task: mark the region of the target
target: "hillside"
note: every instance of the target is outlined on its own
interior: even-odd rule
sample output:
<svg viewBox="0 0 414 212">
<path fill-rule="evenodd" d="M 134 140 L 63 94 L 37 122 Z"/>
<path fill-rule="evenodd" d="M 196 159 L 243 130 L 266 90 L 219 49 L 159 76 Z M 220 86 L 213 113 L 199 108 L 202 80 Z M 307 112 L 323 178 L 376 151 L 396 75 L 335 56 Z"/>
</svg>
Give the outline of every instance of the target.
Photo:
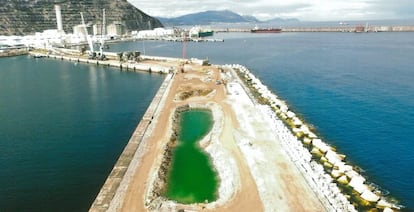
<svg viewBox="0 0 414 212">
<path fill-rule="evenodd" d="M 244 17 L 238 14 L 228 10 L 223 10 L 221 11 L 208 11 L 196 13 L 189 14 L 174 18 L 158 18 L 163 24 L 168 26 L 181 25 L 206 25 L 214 23 L 234 23 L 249 22 L 253 22 L 258 21 L 251 17 Z"/>
<path fill-rule="evenodd" d="M 279 24 L 284 23 L 288 23 L 299 22 L 300 20 L 293 18 L 275 18 L 270 20 L 264 21 L 259 21 L 256 17 L 252 16 L 243 16 L 229 10 L 225 10 L 215 11 L 209 10 L 211 11 L 207 11 L 189 14 L 173 18 L 169 18 L 157 17 L 165 26 L 169 26 L 192 25 L 208 25 L 218 23 L 277 23 Z"/>
<path fill-rule="evenodd" d="M 81 23 L 80 11 L 84 13 L 85 22 L 102 22 L 102 9 L 106 8 L 106 20 L 109 25 L 114 21 L 119 21 L 123 23 L 128 30 L 138 30 L 151 29 L 162 26 L 160 21 L 146 14 L 135 7 L 125 0 L 1 0 L 0 13 L 0 35 L 22 35 L 36 32 L 40 32 L 47 29 L 56 29 L 56 20 L 54 4 L 60 4 L 62 11 L 63 28 L 65 32 L 72 33 L 72 27 Z"/>
</svg>

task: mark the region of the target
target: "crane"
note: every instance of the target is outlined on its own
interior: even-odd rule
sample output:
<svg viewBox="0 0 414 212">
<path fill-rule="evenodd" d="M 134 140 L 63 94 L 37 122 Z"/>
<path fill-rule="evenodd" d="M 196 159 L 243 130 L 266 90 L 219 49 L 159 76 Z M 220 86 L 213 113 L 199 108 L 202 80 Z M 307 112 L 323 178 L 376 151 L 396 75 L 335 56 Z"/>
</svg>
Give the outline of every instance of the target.
<svg viewBox="0 0 414 212">
<path fill-rule="evenodd" d="M 95 58 L 95 54 L 93 46 L 92 39 L 89 37 L 86 25 L 84 19 L 83 14 L 84 13 L 80 12 L 81 16 L 82 24 L 84 28 L 86 37 L 89 47 L 90 51 L 89 55 L 91 58 Z"/>
<path fill-rule="evenodd" d="M 103 9 L 103 20 L 101 32 L 100 45 L 100 49 L 98 57 L 98 59 L 103 60 L 105 59 L 105 55 L 103 53 L 104 46 L 105 40 L 106 34 L 105 36 L 106 32 L 105 30 L 106 28 L 106 24 L 105 9 Z"/>
</svg>

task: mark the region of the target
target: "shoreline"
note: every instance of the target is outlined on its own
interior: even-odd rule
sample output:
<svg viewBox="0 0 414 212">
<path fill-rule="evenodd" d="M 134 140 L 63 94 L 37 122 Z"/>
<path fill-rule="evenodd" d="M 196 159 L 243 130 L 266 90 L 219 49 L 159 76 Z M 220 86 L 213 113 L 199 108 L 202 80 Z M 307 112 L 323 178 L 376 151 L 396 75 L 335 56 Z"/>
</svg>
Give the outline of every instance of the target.
<svg viewBox="0 0 414 212">
<path fill-rule="evenodd" d="M 354 26 L 348 25 L 346 26 L 336 26 L 304 27 L 306 26 L 300 27 L 288 27 L 290 26 L 281 27 L 281 33 L 287 32 L 285 33 L 295 32 L 299 33 L 304 32 L 325 32 L 329 33 L 334 32 L 346 32 L 351 33 L 372 32 L 414 32 L 414 26 L 410 25 L 393 26 L 381 25 L 369 25 L 367 30 L 360 26 Z M 250 33 L 252 28 L 216 28 L 212 29 L 217 33 L 228 33 L 235 32 Z"/>
<path fill-rule="evenodd" d="M 163 104 L 164 104 L 172 82 L 173 74 L 168 74 L 161 85 L 132 135 L 129 141 L 120 156 L 97 196 L 88 211 L 117 211 L 121 206 L 125 198 L 127 188 L 136 170 L 136 168 L 140 163 L 146 151 L 145 147 L 148 141 L 148 137 L 152 132 L 154 128 L 154 122 L 151 122 L 158 117 Z"/>
<path fill-rule="evenodd" d="M 262 179 L 259 172 L 251 168 L 249 162 L 252 158 L 242 150 L 243 146 L 239 143 L 239 135 L 249 133 L 248 131 L 260 131 L 260 128 L 248 129 L 244 127 L 232 105 L 237 104 L 229 96 L 229 92 L 226 83 L 233 80 L 230 72 L 224 70 L 222 66 L 205 66 L 195 65 L 188 70 L 174 75 L 172 86 L 164 108 L 161 112 L 155 129 L 159 133 L 150 135 L 147 147 L 147 155 L 142 158 L 143 163 L 138 166 L 132 181 L 128 186 L 124 202 L 118 209 L 122 211 L 139 210 L 153 211 L 164 210 L 182 210 L 235 211 L 246 210 L 273 211 L 275 206 L 292 211 L 297 211 L 309 209 L 313 211 L 324 211 L 324 208 L 306 183 L 303 177 L 282 151 L 278 147 L 277 140 L 271 140 L 274 145 L 269 150 L 275 150 L 279 152 L 274 158 L 272 151 L 265 153 L 261 156 L 271 160 L 253 158 L 254 163 L 263 163 L 262 167 L 268 170 L 266 177 Z M 211 156 L 212 162 L 219 175 L 219 199 L 210 203 L 200 203 L 187 205 L 179 204 L 162 197 L 154 200 L 147 200 L 152 194 L 153 188 L 163 183 L 156 179 L 165 157 L 165 152 L 172 133 L 172 119 L 175 109 L 187 105 L 198 107 L 221 108 L 212 110 L 214 119 L 213 133 L 206 136 L 202 144 Z M 177 101 L 177 94 L 181 93 L 183 89 L 190 91 L 194 90 L 213 89 L 207 96 L 192 96 L 188 99 Z M 255 139 L 259 139 L 270 136 L 267 132 Z M 251 110 L 250 106 L 242 109 L 247 112 Z M 137 196 L 142 197 L 141 201 L 136 200 Z M 275 179 L 279 186 L 273 184 Z"/>
<path fill-rule="evenodd" d="M 291 211 L 309 210 L 316 211 L 333 211 L 337 210 L 354 211 L 362 206 L 355 201 L 355 196 L 369 202 L 361 208 L 381 208 L 385 211 L 402 209 L 399 205 L 393 203 L 365 183 L 366 179 L 351 165 L 345 161 L 345 155 L 337 153 L 335 149 L 324 142 L 280 99 L 274 94 L 243 65 L 208 65 L 201 63 L 186 61 L 186 70 L 182 69 L 181 59 L 152 57 L 154 61 L 147 60 L 147 64 L 158 66 L 162 64 L 172 70 L 165 79 L 102 188 L 89 211 L 172 210 L 204 210 L 213 211 L 256 210 L 273 211 L 276 204 L 281 209 Z M 186 205 L 173 202 L 156 193 L 154 188 L 163 184 L 158 177 L 159 171 L 164 168 L 165 153 L 170 147 L 169 142 L 173 133 L 173 118 L 176 109 L 186 105 L 189 107 L 206 108 L 212 111 L 214 123 L 211 132 L 204 137 L 200 144 L 210 157 L 212 163 L 217 171 L 219 179 L 218 199 L 212 202 Z M 188 98 L 178 100 L 177 97 L 185 91 L 191 93 Z M 347 194 L 338 182 L 352 189 Z M 61 58 L 76 62 L 70 58 L 61 56 L 56 60 Z"/>
<path fill-rule="evenodd" d="M 365 177 L 358 172 L 360 168 L 351 165 L 345 159 L 345 155 L 336 152 L 335 148 L 326 143 L 313 132 L 294 112 L 290 110 L 286 103 L 271 91 L 245 67 L 241 65 L 224 65 L 233 68 L 246 77 L 246 80 L 240 80 L 245 90 L 254 90 L 259 94 L 262 101 L 258 109 L 268 116 L 265 117 L 271 120 L 276 135 L 281 138 L 282 143 L 286 151 L 291 159 L 302 173 L 322 201 L 327 201 L 330 209 L 337 210 L 355 210 L 354 205 L 358 210 L 362 209 L 375 208 L 383 209 L 385 211 L 400 210 L 404 207 L 390 201 L 378 188 L 371 186 L 372 183 L 367 181 Z M 344 192 L 344 187 L 349 189 L 349 186 L 353 191 Z M 248 83 L 252 83 L 252 88 L 248 88 Z M 257 97 L 251 100 L 256 100 Z"/>
</svg>

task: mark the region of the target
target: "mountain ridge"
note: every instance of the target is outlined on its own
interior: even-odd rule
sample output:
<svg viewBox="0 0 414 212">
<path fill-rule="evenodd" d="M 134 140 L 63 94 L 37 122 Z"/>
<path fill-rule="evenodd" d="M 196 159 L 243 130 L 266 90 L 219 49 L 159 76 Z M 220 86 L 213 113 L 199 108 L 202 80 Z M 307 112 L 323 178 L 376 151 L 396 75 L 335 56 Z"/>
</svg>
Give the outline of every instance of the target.
<svg viewBox="0 0 414 212">
<path fill-rule="evenodd" d="M 142 30 L 151 29 L 164 26 L 159 20 L 148 15 L 135 7 L 126 0 L 44 0 L 40 1 L 14 0 L 2 0 L 2 5 L 0 8 L 0 35 L 21 35 L 30 34 L 36 32 L 40 32 L 47 29 L 56 29 L 56 18 L 54 5 L 59 4 L 61 8 L 63 26 L 64 32 L 71 33 L 73 26 L 81 24 L 80 12 L 83 12 L 86 23 L 90 22 L 93 23 L 102 22 L 102 9 L 106 9 L 106 23 L 109 24 L 116 21 L 124 24 L 127 30 Z"/>
<path fill-rule="evenodd" d="M 290 21 L 288 22 L 300 21 L 294 18 L 287 19 L 279 18 L 275 18 L 268 21 L 259 21 L 256 17 L 252 16 L 243 16 L 239 14 L 229 10 L 208 10 L 206 11 L 188 14 L 173 18 L 157 17 L 163 24 L 167 26 L 188 25 L 207 25 L 217 23 L 260 23 L 285 22 Z"/>
</svg>

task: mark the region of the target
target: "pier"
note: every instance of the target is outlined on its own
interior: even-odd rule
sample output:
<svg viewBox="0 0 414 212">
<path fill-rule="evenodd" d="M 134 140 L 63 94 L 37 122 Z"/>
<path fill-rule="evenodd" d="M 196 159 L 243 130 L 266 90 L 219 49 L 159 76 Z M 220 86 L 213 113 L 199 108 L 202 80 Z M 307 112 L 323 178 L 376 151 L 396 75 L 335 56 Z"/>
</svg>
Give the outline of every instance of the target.
<svg viewBox="0 0 414 212">
<path fill-rule="evenodd" d="M 0 49 L 0 58 L 3 57 L 11 57 L 16 56 L 25 55 L 29 53 L 29 48 L 25 47 L 16 47 L 14 48 L 8 48 Z"/>
<path fill-rule="evenodd" d="M 172 78 L 175 74 L 168 74 L 156 94 L 135 130 L 132 135 L 128 143 L 101 189 L 98 195 L 92 205 L 89 211 L 108 211 L 106 210 L 114 211 L 122 204 L 126 189 L 140 161 L 145 150 L 142 144 L 148 142 L 148 138 L 153 132 L 154 125 L 153 121 L 157 119 L 159 114 L 160 106 L 165 100 Z"/>
<path fill-rule="evenodd" d="M 400 210 L 399 206 L 390 202 L 380 193 L 366 183 L 366 179 L 351 165 L 345 161 L 345 155 L 336 152 L 334 148 L 322 141 L 312 129 L 290 109 L 286 103 L 274 94 L 242 65 L 211 65 L 206 61 L 194 59 L 186 60 L 175 58 L 140 56 L 138 61 L 116 61 L 114 53 L 106 53 L 110 58 L 106 60 L 89 59 L 78 55 L 31 52 L 36 56 L 88 64 L 118 67 L 122 70 L 144 71 L 164 73 L 166 77 L 139 123 L 92 205 L 89 211 L 154 211 L 189 210 L 197 211 L 205 209 L 211 210 L 222 209 L 233 211 L 248 210 L 270 211 L 277 205 L 278 209 L 290 211 L 354 211 L 362 209 Z M 166 185 L 162 180 L 167 173 L 171 149 L 174 145 L 175 134 L 173 128 L 176 110 L 183 107 L 196 108 L 206 108 L 212 111 L 214 122 L 213 130 L 203 139 L 200 146 L 210 157 L 219 177 L 218 200 L 188 205 L 167 199 L 162 193 Z"/>
<path fill-rule="evenodd" d="M 53 59 L 69 61 L 77 63 L 82 63 L 91 64 L 99 66 L 103 66 L 119 68 L 120 70 L 133 71 L 141 71 L 146 72 L 166 74 L 170 73 L 174 71 L 174 67 L 177 67 L 177 64 L 185 63 L 189 60 L 175 59 L 161 57 L 141 56 L 139 61 L 122 61 L 116 60 L 116 53 L 105 53 L 108 55 L 112 55 L 109 59 L 105 60 L 90 59 L 85 56 L 77 55 L 62 54 L 52 53 L 45 53 L 37 51 L 31 51 L 28 53 L 34 57 L 41 58 L 51 58 Z"/>
<path fill-rule="evenodd" d="M 264 122 L 256 126 L 255 122 L 260 122 L 262 113 L 248 105 L 238 109 L 239 113 L 244 111 L 257 119 L 244 121 L 251 123 L 245 130 L 243 120 L 231 105 L 238 105 L 239 101 L 232 100 L 236 95 L 229 94 L 227 84 L 235 80 L 233 72 L 225 67 L 192 63 L 189 68 L 168 75 L 168 85 L 162 85 L 168 89 L 157 92 L 156 100 L 163 93 L 161 100 L 151 103 L 150 108 L 157 104 L 157 109 L 148 109 L 132 137 L 123 154 L 118 161 L 89 211 L 145 211 L 198 210 L 207 209 L 212 210 L 225 208 L 236 211 L 245 210 L 268 210 L 276 205 L 289 210 L 299 211 L 306 208 L 320 212 L 324 207 L 295 166 L 282 152 L 275 154 L 274 150 L 279 152 L 277 137 L 270 138 L 267 130 L 257 137 L 249 132 L 259 132 Z M 214 125 L 212 132 L 203 139 L 202 147 L 210 156 L 220 179 L 219 193 L 217 201 L 186 205 L 166 199 L 159 191 L 166 187 L 161 180 L 166 172 L 163 161 L 170 160 L 168 152 L 171 147 L 170 141 L 172 134 L 172 123 L 175 109 L 186 106 L 197 108 L 207 108 L 213 111 Z M 239 148 L 252 148 L 239 142 L 247 138 L 251 145 L 262 148 L 267 148 L 266 144 L 258 141 L 264 139 L 276 146 L 270 147 L 264 157 L 270 159 L 260 167 L 267 170 L 262 177 L 259 172 L 253 171 L 251 166 L 242 161 L 256 160 L 253 156 L 242 152 Z M 279 163 L 285 164 L 283 169 L 284 175 L 290 178 L 282 178 L 279 174 L 282 170 Z M 280 185 L 272 185 L 275 178 Z M 248 98 L 242 97 L 241 101 L 249 101 Z M 289 201 L 295 201 L 296 205 L 291 205 Z M 260 180 L 267 183 L 257 184 Z M 287 186 L 289 190 L 282 189 Z M 193 94 L 188 97 L 187 93 Z"/>
<path fill-rule="evenodd" d="M 348 25 L 346 26 L 338 26 L 316 27 L 293 27 L 285 26 L 287 27 L 282 27 L 282 32 L 362 32 L 362 31 L 367 32 L 414 32 L 414 26 L 376 26 L 378 25 L 373 26 L 369 25 L 366 30 L 365 27 L 362 27 L 363 30 L 361 31 L 359 29 L 361 26 L 354 26 Z M 251 28 L 217 28 L 213 30 L 220 33 L 229 32 L 251 32 Z"/>
</svg>

